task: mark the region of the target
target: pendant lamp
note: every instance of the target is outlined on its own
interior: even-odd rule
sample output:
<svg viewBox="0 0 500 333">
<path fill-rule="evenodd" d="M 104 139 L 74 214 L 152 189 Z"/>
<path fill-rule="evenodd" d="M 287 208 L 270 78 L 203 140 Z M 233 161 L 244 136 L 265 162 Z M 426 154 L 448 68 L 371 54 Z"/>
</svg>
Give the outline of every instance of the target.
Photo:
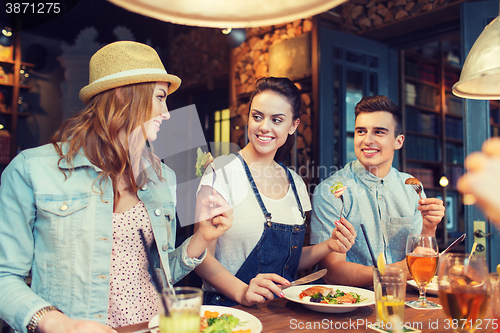
<svg viewBox="0 0 500 333">
<path fill-rule="evenodd" d="M 326 11 L 346 1 L 347 0 L 108 0 L 116 5 L 133 12 L 160 20 L 177 24 L 217 28 L 245 28 L 275 25 L 285 23 L 312 16 Z"/>
<path fill-rule="evenodd" d="M 8 47 L 12 45 L 12 29 L 9 27 L 3 27 L 5 28 L 1 29 L 0 36 L 0 45 L 3 46 Z M 1 27 L 1 22 L 0 25 Z"/>
<path fill-rule="evenodd" d="M 500 100 L 500 15 L 487 25 L 473 45 L 466 59 L 462 69 L 459 81 L 453 85 L 452 92 L 457 96 L 470 99 L 493 100 Z"/>
</svg>

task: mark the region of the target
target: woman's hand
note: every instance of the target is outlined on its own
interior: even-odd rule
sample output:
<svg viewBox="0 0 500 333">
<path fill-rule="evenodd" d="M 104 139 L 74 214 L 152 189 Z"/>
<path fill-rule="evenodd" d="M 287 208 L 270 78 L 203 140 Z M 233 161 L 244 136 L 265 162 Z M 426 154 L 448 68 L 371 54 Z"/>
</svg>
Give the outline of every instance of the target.
<svg viewBox="0 0 500 333">
<path fill-rule="evenodd" d="M 210 187 L 206 186 L 202 186 L 197 198 L 195 217 L 197 222 L 194 228 L 195 232 L 191 240 L 187 250 L 188 256 L 191 258 L 198 258 L 209 245 L 231 227 L 233 218 L 231 207 L 217 191 L 213 190 L 213 194 Z"/>
<path fill-rule="evenodd" d="M 41 319 L 37 328 L 37 332 L 44 333 L 64 333 L 68 332 L 77 333 L 118 333 L 110 327 L 94 321 L 72 319 L 60 312 L 55 310 L 47 313 Z"/>
<path fill-rule="evenodd" d="M 261 303 L 267 300 L 274 299 L 274 294 L 284 297 L 284 295 L 281 289 L 276 283 L 283 285 L 287 285 L 291 283 L 284 278 L 276 274 L 272 273 L 266 274 L 259 274 L 254 278 L 250 282 L 243 291 L 241 299 L 239 303 L 245 306 L 251 306 L 256 303 Z"/>
<path fill-rule="evenodd" d="M 328 241 L 328 245 L 331 251 L 342 253 L 346 253 L 352 246 L 355 242 L 355 239 L 357 235 L 355 230 L 351 223 L 346 220 L 345 218 L 341 218 L 341 221 L 335 221 L 336 228 L 333 229 L 331 238 Z"/>
<path fill-rule="evenodd" d="M 232 215 L 233 210 L 230 206 L 217 191 L 214 190 L 214 193 L 201 201 L 202 207 L 200 214 L 200 219 L 197 232 L 201 232 L 204 238 L 207 242 L 211 242 L 219 237 L 232 226 L 233 214 Z"/>
</svg>

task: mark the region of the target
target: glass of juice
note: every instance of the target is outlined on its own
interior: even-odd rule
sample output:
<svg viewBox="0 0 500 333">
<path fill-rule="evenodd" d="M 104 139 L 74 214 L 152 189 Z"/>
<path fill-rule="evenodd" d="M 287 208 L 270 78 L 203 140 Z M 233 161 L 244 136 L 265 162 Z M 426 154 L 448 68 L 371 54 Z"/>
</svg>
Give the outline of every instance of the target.
<svg viewBox="0 0 500 333">
<path fill-rule="evenodd" d="M 397 316 L 397 324 L 401 329 L 404 325 L 404 314 L 406 291 L 406 274 L 402 268 L 393 266 L 387 266 L 383 268 L 374 268 L 373 276 L 376 307 L 376 318 L 380 327 L 396 329 L 393 317 L 390 316 Z"/>
<path fill-rule="evenodd" d="M 203 292 L 201 289 L 192 287 L 176 287 L 172 289 L 166 289 L 162 294 L 164 307 L 166 305 L 168 311 L 163 310 L 160 314 L 160 320 L 159 329 L 160 333 L 199 333 L 200 329 L 200 308 L 202 304 L 203 296 Z"/>
<path fill-rule="evenodd" d="M 408 301 L 406 304 L 415 308 L 426 308 L 424 309 L 440 308 L 439 305 L 426 299 L 426 295 L 427 287 L 431 282 L 437 271 L 439 256 L 437 241 L 435 237 L 421 234 L 412 234 L 408 236 L 406 246 L 406 260 L 409 272 L 419 288 L 419 299 L 415 301 Z"/>
<path fill-rule="evenodd" d="M 500 333 L 500 281 L 498 273 L 491 273 L 490 275 L 491 291 L 491 299 L 493 314 L 493 318 L 494 322 L 493 322 L 495 330 L 496 333 Z"/>
<path fill-rule="evenodd" d="M 485 258 L 477 255 L 470 255 L 462 253 L 448 253 L 440 258 L 440 263 L 438 273 L 439 297 L 444 311 L 450 322 L 450 327 L 456 332 L 473 333 L 478 326 L 484 328 L 484 324 L 483 320 L 487 305 L 488 295 L 490 291 L 490 278 Z"/>
</svg>

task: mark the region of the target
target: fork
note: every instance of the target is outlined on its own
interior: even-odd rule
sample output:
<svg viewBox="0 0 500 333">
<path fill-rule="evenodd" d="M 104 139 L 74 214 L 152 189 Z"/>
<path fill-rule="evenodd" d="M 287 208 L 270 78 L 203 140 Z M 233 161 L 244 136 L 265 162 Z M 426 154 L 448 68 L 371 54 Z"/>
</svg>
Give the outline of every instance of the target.
<svg viewBox="0 0 500 333">
<path fill-rule="evenodd" d="M 342 220 L 342 212 L 344 208 L 344 204 L 343 195 L 340 195 L 339 198 L 341 199 L 342 203 L 342 205 L 340 213 L 340 220 Z"/>
<path fill-rule="evenodd" d="M 217 176 L 214 168 L 212 164 L 210 164 L 211 170 L 212 168 L 213 176 L 211 187 L 211 195 L 213 195 L 214 188 L 214 184 L 216 180 Z"/>
<path fill-rule="evenodd" d="M 421 184 L 416 185 L 414 184 L 410 185 L 412 186 L 419 196 L 421 200 L 422 199 L 421 192 L 422 192 L 422 188 Z"/>
<path fill-rule="evenodd" d="M 217 176 L 214 168 L 212 164 L 210 164 L 211 170 L 212 168 L 213 176 L 211 187 L 211 195 L 213 195 L 214 191 L 214 186 Z M 210 205 L 212 209 L 216 208 L 216 207 L 215 203 L 213 203 Z"/>
</svg>

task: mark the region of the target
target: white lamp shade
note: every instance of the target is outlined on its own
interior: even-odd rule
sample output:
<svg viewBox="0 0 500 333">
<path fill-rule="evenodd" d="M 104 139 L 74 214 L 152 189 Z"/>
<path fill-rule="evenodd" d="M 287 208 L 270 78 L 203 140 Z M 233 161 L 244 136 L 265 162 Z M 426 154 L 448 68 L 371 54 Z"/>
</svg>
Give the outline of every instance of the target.
<svg viewBox="0 0 500 333">
<path fill-rule="evenodd" d="M 489 100 L 500 99 L 500 16 L 487 25 L 472 47 L 466 59 L 462 69 L 459 81 L 453 85 L 452 90 L 455 95 L 463 98 Z"/>
<path fill-rule="evenodd" d="M 111 2 L 130 11 L 160 20 L 177 24 L 218 28 L 242 28 L 267 26 L 285 23 L 312 16 L 326 11 L 346 1 L 347 0 L 108 0 Z"/>
</svg>

